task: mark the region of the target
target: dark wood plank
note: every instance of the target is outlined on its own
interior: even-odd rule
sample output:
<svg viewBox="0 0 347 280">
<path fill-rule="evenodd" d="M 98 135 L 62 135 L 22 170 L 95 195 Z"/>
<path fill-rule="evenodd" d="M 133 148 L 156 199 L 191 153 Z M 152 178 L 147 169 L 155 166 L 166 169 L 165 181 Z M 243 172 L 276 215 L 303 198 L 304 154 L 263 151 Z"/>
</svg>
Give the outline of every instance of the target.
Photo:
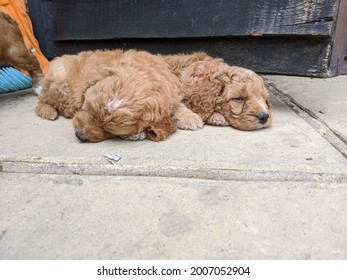
<svg viewBox="0 0 347 280">
<path fill-rule="evenodd" d="M 331 45 L 332 49 L 331 56 L 329 63 L 329 68 L 331 72 L 331 76 L 337 75 L 343 72 L 345 62 L 345 58 L 347 47 L 347 0 L 340 0 L 339 6 L 336 23 L 336 28 L 334 34 L 332 38 Z"/>
<path fill-rule="evenodd" d="M 220 0 L 216 1 L 204 0 L 112 0 L 62 0 L 53 2 L 54 26 L 54 40 L 78 40 L 124 38 L 163 38 L 212 37 L 266 35 L 313 35 L 328 36 L 332 35 L 338 0 Z"/>
<path fill-rule="evenodd" d="M 347 75 L 347 59 L 345 59 L 344 62 L 344 64 L 340 74 L 342 74 Z"/>
<path fill-rule="evenodd" d="M 40 48 L 47 58 L 50 59 L 54 57 L 54 53 L 53 30 L 52 2 L 52 0 L 29 0 L 27 3 L 30 18 L 32 23 L 35 36 L 40 44 Z"/>
<path fill-rule="evenodd" d="M 277 38 L 253 37 L 252 38 L 196 39 L 138 39 L 126 40 L 64 41 L 56 42 L 57 55 L 61 55 L 67 53 L 76 53 L 83 50 L 98 49 L 113 49 L 117 48 L 126 49 L 140 49 L 149 51 L 153 53 L 171 54 L 176 53 L 189 53 L 195 51 L 205 51 L 213 56 L 224 58 L 226 62 L 251 69 L 261 73 L 270 73 L 296 75 L 327 77 L 328 73 L 328 54 L 326 50 L 329 40 L 321 37 L 315 38 L 294 37 L 290 39 L 281 37 Z"/>
</svg>

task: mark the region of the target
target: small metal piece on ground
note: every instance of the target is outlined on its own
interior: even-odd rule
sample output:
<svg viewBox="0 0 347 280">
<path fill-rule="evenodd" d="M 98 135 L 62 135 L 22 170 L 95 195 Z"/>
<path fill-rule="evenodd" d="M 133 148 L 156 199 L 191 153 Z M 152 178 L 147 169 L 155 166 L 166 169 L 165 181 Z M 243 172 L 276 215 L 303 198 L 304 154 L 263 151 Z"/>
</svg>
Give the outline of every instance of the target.
<svg viewBox="0 0 347 280">
<path fill-rule="evenodd" d="M 119 161 L 121 159 L 121 155 L 117 153 L 112 155 L 110 154 L 105 154 L 104 157 L 106 157 L 109 162 L 113 164 L 114 164 L 115 161 Z"/>
</svg>

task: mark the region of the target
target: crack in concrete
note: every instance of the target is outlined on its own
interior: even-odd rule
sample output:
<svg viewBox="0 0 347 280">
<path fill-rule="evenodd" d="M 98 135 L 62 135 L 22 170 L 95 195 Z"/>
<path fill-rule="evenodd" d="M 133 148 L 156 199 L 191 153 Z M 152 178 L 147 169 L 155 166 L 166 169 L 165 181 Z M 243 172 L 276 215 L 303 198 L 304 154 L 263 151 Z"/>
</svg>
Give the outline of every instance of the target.
<svg viewBox="0 0 347 280">
<path fill-rule="evenodd" d="M 313 112 L 309 109 L 305 107 L 298 102 L 292 97 L 286 94 L 278 88 L 275 84 L 271 82 L 272 83 L 266 83 L 272 88 L 271 93 L 277 98 L 291 110 L 299 116 L 314 129 L 329 143 L 340 153 L 347 159 L 347 141 L 336 132 L 323 120 Z"/>
<path fill-rule="evenodd" d="M 47 174 L 54 175 L 99 176 L 121 176 L 126 177 L 130 176 L 143 177 L 187 178 L 210 180 L 231 181 L 257 181 L 280 182 L 290 181 L 295 182 L 331 182 L 338 183 L 347 182 L 347 174 L 339 173 L 320 172 L 304 171 L 267 170 L 241 169 L 217 169 L 205 168 L 207 169 L 180 167 L 174 166 L 170 167 L 152 166 L 131 166 L 127 165 L 123 166 L 105 165 L 96 165 L 66 162 L 59 164 L 59 168 L 57 168 L 57 163 L 47 162 L 40 163 L 36 161 L 23 161 L 12 159 L 2 159 L 3 173 Z"/>
</svg>

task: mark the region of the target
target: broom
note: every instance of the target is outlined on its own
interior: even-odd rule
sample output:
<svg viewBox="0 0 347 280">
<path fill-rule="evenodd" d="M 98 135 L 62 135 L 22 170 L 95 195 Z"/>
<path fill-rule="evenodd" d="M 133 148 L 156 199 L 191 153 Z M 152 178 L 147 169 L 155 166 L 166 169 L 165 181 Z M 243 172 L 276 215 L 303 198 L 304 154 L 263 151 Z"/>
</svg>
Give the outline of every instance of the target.
<svg viewBox="0 0 347 280">
<path fill-rule="evenodd" d="M 30 77 L 22 73 L 14 68 L 10 66 L 0 65 L 0 94 L 3 93 L 11 92 L 25 89 L 33 87 L 32 86 L 32 81 Z"/>
</svg>

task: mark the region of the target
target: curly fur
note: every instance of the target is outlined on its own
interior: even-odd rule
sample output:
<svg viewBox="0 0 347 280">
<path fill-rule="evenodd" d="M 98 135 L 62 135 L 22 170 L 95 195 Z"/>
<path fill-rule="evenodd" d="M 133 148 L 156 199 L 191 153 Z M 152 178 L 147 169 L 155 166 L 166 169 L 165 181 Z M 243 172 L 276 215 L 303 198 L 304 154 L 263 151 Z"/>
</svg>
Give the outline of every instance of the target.
<svg viewBox="0 0 347 280">
<path fill-rule="evenodd" d="M 200 117 L 188 109 L 181 102 L 182 97 L 179 92 L 180 84 L 177 76 L 172 73 L 164 59 L 160 56 L 156 56 L 146 52 L 132 50 L 124 52 L 120 50 L 113 51 L 93 51 L 83 52 L 76 55 L 66 55 L 58 58 L 50 63 L 48 72 L 43 81 L 43 87 L 36 110 L 37 115 L 46 119 L 55 120 L 60 114 L 69 118 L 73 118 L 73 124 L 77 137 L 82 141 L 98 142 L 116 136 L 133 140 L 146 138 L 156 141 L 163 140 L 176 131 L 177 127 L 188 129 L 199 129 L 203 124 Z"/>
<path fill-rule="evenodd" d="M 170 67 L 171 71 L 177 75 L 181 83 L 183 98 L 182 102 L 191 110 L 201 117 L 204 123 L 215 125 L 230 125 L 235 128 L 242 130 L 251 130 L 263 128 L 270 126 L 272 121 L 270 109 L 271 104 L 267 90 L 261 77 L 252 71 L 244 68 L 234 66 L 230 66 L 221 59 L 212 58 L 204 53 L 199 52 L 188 55 L 169 55 L 164 57 Z"/>
<path fill-rule="evenodd" d="M 215 125 L 230 125 L 243 131 L 268 127 L 271 123 L 270 102 L 263 80 L 253 72 L 244 68 L 229 66 L 220 59 L 212 58 L 204 53 L 195 53 L 188 55 L 175 55 L 167 56 L 153 55 L 146 52 L 132 50 L 128 51 L 116 50 L 114 51 L 93 51 L 83 52 L 76 55 L 65 55 L 52 61 L 43 82 L 43 87 L 36 110 L 37 115 L 46 119 L 55 120 L 60 114 L 72 119 L 76 135 L 81 141 L 97 142 L 116 136 L 134 140 L 147 138 L 156 141 L 164 140 L 178 129 L 200 130 L 204 123 Z"/>
<path fill-rule="evenodd" d="M 29 74 L 32 78 L 33 82 L 33 86 L 36 93 L 39 93 L 43 76 L 42 72 L 40 68 L 39 62 L 35 56 L 26 48 L 22 34 L 18 25 L 10 16 L 3 12 L 0 12 L 0 29 L 3 35 L 0 36 L 0 63 L 4 64 L 13 65 L 22 69 L 29 72 Z"/>
</svg>

